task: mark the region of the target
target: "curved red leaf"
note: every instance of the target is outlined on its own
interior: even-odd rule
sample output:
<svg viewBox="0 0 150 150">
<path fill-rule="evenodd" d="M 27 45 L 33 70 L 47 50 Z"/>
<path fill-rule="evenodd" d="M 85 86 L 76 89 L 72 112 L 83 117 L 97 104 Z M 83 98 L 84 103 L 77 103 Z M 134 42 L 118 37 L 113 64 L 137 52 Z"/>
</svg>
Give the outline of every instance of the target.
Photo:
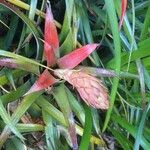
<svg viewBox="0 0 150 150">
<path fill-rule="evenodd" d="M 75 67 L 80 63 L 92 53 L 96 48 L 99 44 L 89 44 L 87 45 L 86 45 L 82 47 L 75 50 L 59 59 L 58 59 L 57 63 L 59 67 L 65 69 L 65 68 L 67 69 L 71 69 Z"/>
<path fill-rule="evenodd" d="M 53 15 L 51 9 L 51 7 L 49 6 L 47 6 L 45 18 L 45 22 L 44 37 L 45 42 L 44 45 L 44 55 L 47 61 L 48 65 L 48 66 L 53 65 L 54 65 L 55 61 L 55 54 L 59 47 L 59 41 L 56 27 L 54 22 Z"/>
<path fill-rule="evenodd" d="M 123 20 L 125 15 L 127 4 L 127 0 L 122 0 L 121 7 L 121 15 L 119 23 L 119 28 L 120 30 L 123 23 Z"/>
<path fill-rule="evenodd" d="M 25 95 L 29 94 L 33 92 L 39 91 L 47 88 L 57 82 L 58 80 L 53 77 L 49 72 L 47 69 L 39 76 L 39 78 L 38 79 L 30 89 Z"/>
</svg>

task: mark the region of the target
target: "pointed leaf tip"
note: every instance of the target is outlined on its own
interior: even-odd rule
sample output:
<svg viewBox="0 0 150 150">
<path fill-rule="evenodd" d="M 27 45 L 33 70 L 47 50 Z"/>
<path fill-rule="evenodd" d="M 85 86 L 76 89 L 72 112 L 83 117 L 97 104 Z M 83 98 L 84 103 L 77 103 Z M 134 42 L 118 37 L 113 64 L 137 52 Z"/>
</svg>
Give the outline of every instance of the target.
<svg viewBox="0 0 150 150">
<path fill-rule="evenodd" d="M 54 22 L 53 15 L 51 9 L 51 7 L 49 6 L 47 6 L 45 18 L 45 22 L 44 37 L 45 42 L 44 45 L 44 54 L 45 58 L 47 61 L 48 62 L 48 66 L 53 65 L 55 61 L 55 54 L 59 47 L 59 41 L 56 27 Z M 51 63 L 53 64 L 50 64 Z"/>
<path fill-rule="evenodd" d="M 45 42 L 47 42 L 51 47 L 52 45 L 52 47 L 54 51 L 58 49 L 59 47 L 59 41 L 56 27 L 54 22 L 53 15 L 51 9 L 51 7 L 49 6 L 47 6 L 45 19 L 45 23 L 44 36 Z"/>
<path fill-rule="evenodd" d="M 30 89 L 25 95 L 30 94 L 30 93 L 39 91 L 47 88 L 57 82 L 58 80 L 53 77 L 49 72 L 47 69 L 39 76 L 39 78 L 38 79 Z"/>
<path fill-rule="evenodd" d="M 121 15 L 119 23 L 119 31 L 121 29 L 123 22 L 124 17 L 126 12 L 127 2 L 127 0 L 122 0 L 121 5 Z"/>
<path fill-rule="evenodd" d="M 59 59 L 58 59 L 57 63 L 60 68 L 65 69 L 65 68 L 67 69 L 71 69 L 75 67 L 85 59 L 95 50 L 98 45 L 99 47 L 99 44 L 88 44 L 84 46 L 75 50 Z"/>
</svg>

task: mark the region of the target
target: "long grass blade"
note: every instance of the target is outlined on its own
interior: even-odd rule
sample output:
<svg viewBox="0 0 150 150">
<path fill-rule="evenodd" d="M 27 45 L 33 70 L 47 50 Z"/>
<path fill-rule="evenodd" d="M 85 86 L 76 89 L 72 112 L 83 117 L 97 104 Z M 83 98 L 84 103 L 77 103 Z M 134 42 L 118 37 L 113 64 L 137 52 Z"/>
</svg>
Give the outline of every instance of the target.
<svg viewBox="0 0 150 150">
<path fill-rule="evenodd" d="M 120 71 L 120 68 L 121 60 L 120 56 L 121 52 L 121 48 L 119 34 L 118 27 L 117 18 L 116 14 L 113 0 L 105 0 L 107 12 L 108 13 L 109 19 L 111 26 L 112 31 L 114 40 L 115 54 L 115 65 L 116 71 L 119 75 Z M 110 100 L 110 107 L 107 112 L 106 118 L 104 124 L 103 131 L 105 131 L 107 127 L 108 123 L 110 119 L 114 104 L 116 96 L 118 86 L 119 82 L 119 79 L 115 78 L 114 79 L 112 85 L 111 93 L 110 98 L 111 102 Z"/>
</svg>

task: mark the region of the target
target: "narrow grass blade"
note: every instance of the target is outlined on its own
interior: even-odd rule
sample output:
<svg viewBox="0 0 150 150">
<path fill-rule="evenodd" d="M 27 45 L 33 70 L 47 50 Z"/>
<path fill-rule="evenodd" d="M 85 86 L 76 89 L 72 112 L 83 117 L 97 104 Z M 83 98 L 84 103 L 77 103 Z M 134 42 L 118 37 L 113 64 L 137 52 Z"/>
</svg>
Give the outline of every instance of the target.
<svg viewBox="0 0 150 150">
<path fill-rule="evenodd" d="M 120 72 L 121 56 L 120 58 L 121 50 L 121 46 L 120 42 L 118 26 L 116 12 L 115 13 L 115 8 L 113 0 L 105 0 L 106 7 L 109 18 L 109 20 L 111 27 L 112 32 L 113 36 L 114 44 L 115 51 L 114 49 L 115 59 L 115 65 L 116 73 L 119 74 Z M 115 100 L 118 86 L 119 80 L 118 78 L 114 78 L 112 85 L 111 93 L 110 98 L 110 107 L 107 112 L 106 118 L 104 124 L 103 131 L 105 131 L 109 122 L 112 112 L 114 105 Z"/>
<path fill-rule="evenodd" d="M 139 45 L 137 50 L 133 50 L 130 60 L 131 66 L 132 64 L 132 62 L 135 61 L 140 58 L 143 58 L 143 60 L 146 59 L 148 59 L 148 57 L 150 54 L 149 50 L 150 46 L 150 40 L 149 38 L 143 41 L 138 44 Z M 128 59 L 130 54 L 125 52 L 122 52 L 121 55 L 121 60 L 125 60 L 121 62 L 121 64 L 122 68 L 127 66 L 128 62 Z M 112 60 L 108 62 L 107 67 L 110 68 L 115 69 L 114 63 L 115 61 L 115 59 L 112 59 Z"/>
<path fill-rule="evenodd" d="M 60 33 L 60 43 L 63 43 L 65 40 L 67 38 L 69 31 L 71 30 L 71 25 L 70 22 L 71 20 L 69 21 L 69 18 L 68 19 L 67 12 L 66 11 L 64 16 L 63 24 L 61 29 L 61 33 Z M 72 15 L 70 14 L 70 15 Z M 71 18 L 70 19 L 71 19 Z"/>
<path fill-rule="evenodd" d="M 79 150 L 88 150 L 90 140 L 92 127 L 92 118 L 90 106 L 89 108 L 85 103 L 84 107 L 85 111 L 85 123 L 83 135 L 80 143 Z"/>
<path fill-rule="evenodd" d="M 4 68 L 5 75 L 6 75 L 10 83 L 15 90 L 16 90 L 15 82 L 13 77 L 12 72 L 10 69 Z"/>
<path fill-rule="evenodd" d="M 25 38 L 25 39 L 23 43 L 21 44 L 25 46 L 25 52 L 27 56 L 31 53 L 30 42 L 31 44 L 32 34 L 29 28 L 26 27 L 24 23 L 22 37 L 20 38 L 26 37 Z M 34 18 L 36 10 L 37 4 L 37 0 L 31 0 L 30 5 L 29 13 L 28 14 L 28 18 L 32 21 L 34 22 Z M 21 41 L 20 42 L 23 40 L 21 38 Z"/>
<path fill-rule="evenodd" d="M 73 37 L 73 44 L 72 45 L 74 50 L 76 48 L 77 42 L 78 31 L 79 25 L 79 18 L 77 16 L 76 6 L 75 8 L 74 6 L 73 11 L 73 18 L 72 16 L 73 20 L 73 24 L 72 22 L 73 26 L 72 29 L 73 29 L 72 33 Z"/>
<path fill-rule="evenodd" d="M 98 136 L 99 135 L 100 137 L 101 133 L 101 127 L 99 121 L 100 121 L 100 117 L 98 111 L 96 109 L 92 109 L 91 112 L 93 120 L 93 126 Z"/>
<path fill-rule="evenodd" d="M 11 29 L 6 25 L 8 24 L 6 24 L 1 20 L 0 19 L 0 23 L 4 25 L 6 28 Z"/>
<path fill-rule="evenodd" d="M 145 121 L 147 116 L 147 114 L 149 111 L 150 107 L 150 103 L 149 102 L 142 115 L 142 116 L 139 126 L 137 130 L 136 137 L 135 135 L 135 140 L 134 149 L 132 150 L 136 150 L 140 149 L 140 145 L 143 143 L 141 143 L 143 130 L 144 128 Z M 150 143 L 149 144 L 150 146 Z"/>
<path fill-rule="evenodd" d="M 150 90 L 150 76 L 148 71 L 145 67 L 144 69 L 144 73 L 145 83 L 148 89 Z"/>
<path fill-rule="evenodd" d="M 146 39 L 147 35 L 150 25 L 150 7 L 149 5 L 147 12 L 147 14 L 146 14 L 143 26 L 141 33 L 140 38 L 141 41 Z"/>
<path fill-rule="evenodd" d="M 60 42 L 63 43 L 66 38 L 68 34 L 71 29 L 72 14 L 73 12 L 74 0 L 68 0 L 70 1 L 66 0 L 65 1 L 66 5 L 66 9 L 65 13 L 62 27 L 60 37 Z"/>
</svg>

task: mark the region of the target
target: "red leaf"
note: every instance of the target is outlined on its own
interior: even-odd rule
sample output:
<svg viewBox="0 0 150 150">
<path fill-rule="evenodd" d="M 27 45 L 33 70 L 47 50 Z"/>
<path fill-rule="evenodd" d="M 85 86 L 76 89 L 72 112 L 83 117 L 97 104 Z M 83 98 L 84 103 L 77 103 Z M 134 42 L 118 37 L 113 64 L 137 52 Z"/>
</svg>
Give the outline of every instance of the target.
<svg viewBox="0 0 150 150">
<path fill-rule="evenodd" d="M 48 66 L 53 65 L 54 65 L 55 61 L 55 54 L 59 47 L 59 43 L 57 31 L 54 21 L 53 16 L 51 11 L 51 7 L 49 6 L 47 6 L 47 8 L 45 18 L 45 22 L 44 37 L 45 42 L 44 45 L 44 55 L 47 61 L 48 65 Z"/>
<path fill-rule="evenodd" d="M 25 95 L 29 94 L 33 92 L 39 91 L 47 88 L 57 82 L 58 80 L 53 77 L 49 72 L 47 69 L 39 76 L 39 78 L 38 79 L 30 89 Z"/>
<path fill-rule="evenodd" d="M 127 0 L 122 0 L 121 9 L 121 15 L 119 24 L 119 28 L 120 30 L 123 23 L 123 20 L 125 15 L 127 4 Z"/>
<path fill-rule="evenodd" d="M 86 58 L 95 50 L 98 45 L 99 44 L 89 44 L 87 45 L 86 45 L 82 47 L 75 50 L 59 59 L 58 58 L 58 62 L 57 62 L 60 68 L 67 69 L 71 69 L 75 67 L 80 63 Z"/>
<path fill-rule="evenodd" d="M 49 67 L 54 65 L 56 62 L 55 54 L 54 53 L 53 49 L 49 44 L 45 42 L 44 47 L 44 56 L 47 61 L 47 66 L 49 66 Z"/>
</svg>

